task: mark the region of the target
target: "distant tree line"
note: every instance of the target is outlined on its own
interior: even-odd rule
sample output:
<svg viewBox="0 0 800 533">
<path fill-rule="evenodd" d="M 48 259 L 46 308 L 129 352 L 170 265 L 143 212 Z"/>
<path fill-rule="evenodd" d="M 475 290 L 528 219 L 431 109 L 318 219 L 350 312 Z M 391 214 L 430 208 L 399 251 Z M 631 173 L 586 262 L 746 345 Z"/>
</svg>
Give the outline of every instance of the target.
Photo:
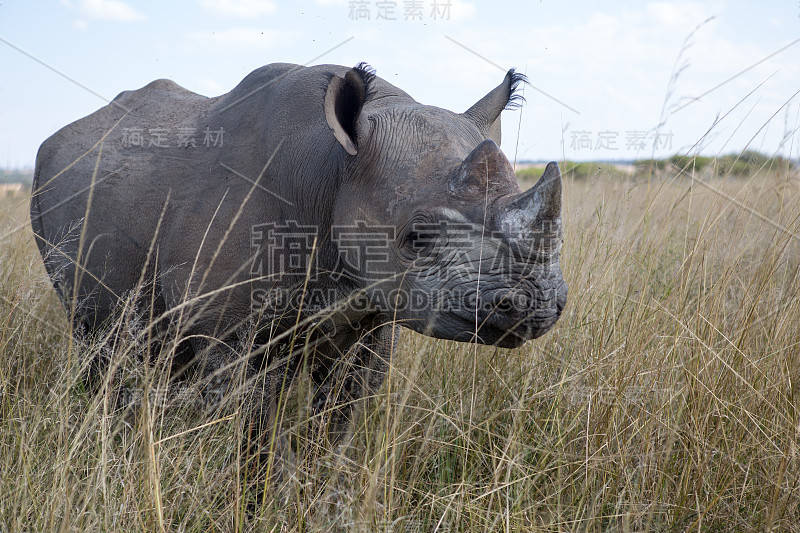
<svg viewBox="0 0 800 533">
<path fill-rule="evenodd" d="M 32 185 L 33 169 L 6 169 L 0 168 L 0 184 L 5 183 L 23 183 L 28 185 Z"/>
<path fill-rule="evenodd" d="M 617 178 L 643 177 L 666 174 L 673 175 L 680 173 L 704 178 L 719 177 L 747 177 L 757 174 L 787 174 L 798 170 L 798 163 L 780 156 L 769 156 L 753 150 L 746 150 L 738 154 L 730 154 L 717 157 L 703 156 L 693 156 L 677 154 L 664 159 L 646 159 L 624 162 L 584 162 L 560 161 L 562 174 L 567 178 L 581 180 L 593 177 Z M 517 175 L 520 180 L 537 180 L 544 168 L 544 164 L 535 164 L 518 170 Z"/>
<path fill-rule="evenodd" d="M 634 162 L 637 173 L 646 172 L 651 168 L 655 171 L 666 171 L 698 174 L 709 177 L 722 177 L 726 176 L 741 177 L 751 176 L 757 173 L 784 173 L 794 170 L 797 164 L 789 159 L 779 156 L 769 156 L 753 150 L 746 150 L 738 154 L 730 154 L 717 157 L 695 156 L 676 154 L 666 159 L 660 160 L 642 160 Z"/>
</svg>

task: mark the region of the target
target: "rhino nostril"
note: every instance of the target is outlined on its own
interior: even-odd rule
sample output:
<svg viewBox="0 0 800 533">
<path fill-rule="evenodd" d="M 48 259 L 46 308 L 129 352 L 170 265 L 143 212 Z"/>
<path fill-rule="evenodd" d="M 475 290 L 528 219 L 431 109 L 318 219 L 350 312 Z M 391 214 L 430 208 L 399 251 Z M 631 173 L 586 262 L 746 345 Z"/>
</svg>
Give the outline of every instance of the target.
<svg viewBox="0 0 800 533">
<path fill-rule="evenodd" d="M 500 312 L 504 313 L 508 313 L 514 311 L 514 306 L 512 302 L 506 299 L 504 299 L 496 304 L 495 309 Z"/>
</svg>

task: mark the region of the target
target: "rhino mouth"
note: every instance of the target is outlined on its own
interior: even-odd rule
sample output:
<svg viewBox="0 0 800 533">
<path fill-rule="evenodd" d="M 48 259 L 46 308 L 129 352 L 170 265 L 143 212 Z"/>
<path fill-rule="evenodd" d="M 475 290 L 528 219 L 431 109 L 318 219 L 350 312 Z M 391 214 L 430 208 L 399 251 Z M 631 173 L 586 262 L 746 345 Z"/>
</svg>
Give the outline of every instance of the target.
<svg viewBox="0 0 800 533">
<path fill-rule="evenodd" d="M 503 348 L 516 348 L 522 345 L 528 340 L 536 337 L 534 336 L 521 335 L 515 332 L 502 330 L 491 326 L 486 326 L 479 329 L 477 333 L 466 330 L 459 334 L 457 334 L 453 340 L 470 343 L 491 345 Z"/>
<path fill-rule="evenodd" d="M 556 323 L 561 313 L 554 311 L 546 317 L 537 317 L 536 319 L 523 321 L 510 328 L 489 319 L 479 322 L 476 329 L 474 316 L 471 320 L 464 317 L 459 317 L 466 327 L 454 336 L 454 340 L 473 343 L 492 345 L 504 348 L 516 348 L 528 341 L 539 337 L 548 332 Z"/>
<path fill-rule="evenodd" d="M 432 322 L 413 321 L 417 324 L 409 324 L 412 328 L 424 334 L 439 338 L 478 344 L 492 345 L 504 348 L 516 348 L 528 341 L 541 336 L 548 332 L 557 322 L 563 309 L 560 299 L 553 308 L 535 310 L 523 317 L 495 312 L 487 314 L 483 313 L 471 314 L 461 312 L 438 315 Z"/>
<path fill-rule="evenodd" d="M 403 318 L 407 327 L 425 335 L 437 338 L 471 343 L 491 345 L 506 348 L 515 348 L 548 332 L 558 321 L 566 304 L 567 296 L 567 284 L 562 280 L 557 280 L 545 291 L 533 291 L 502 284 L 478 293 L 471 291 L 459 298 L 452 289 L 444 300 L 436 300 L 435 312 L 417 312 Z"/>
<path fill-rule="evenodd" d="M 529 340 L 542 336 L 554 326 L 560 317 L 566 303 L 566 284 L 562 282 L 550 293 L 551 296 L 543 300 L 535 300 L 528 291 L 503 288 L 486 292 L 480 299 L 474 311 L 467 316 L 462 312 L 455 313 L 462 322 L 469 325 L 456 339 L 485 344 L 490 344 L 502 347 L 516 347 Z"/>
</svg>

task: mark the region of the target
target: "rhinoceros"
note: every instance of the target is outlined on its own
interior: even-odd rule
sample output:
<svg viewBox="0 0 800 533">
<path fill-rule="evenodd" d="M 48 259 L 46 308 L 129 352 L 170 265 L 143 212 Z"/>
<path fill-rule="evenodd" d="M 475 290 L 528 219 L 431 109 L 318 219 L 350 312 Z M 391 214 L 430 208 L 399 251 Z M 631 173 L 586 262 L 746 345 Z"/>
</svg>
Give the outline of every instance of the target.
<svg viewBox="0 0 800 533">
<path fill-rule="evenodd" d="M 369 66 L 271 64 L 254 70 L 229 93 L 209 99 L 163 79 L 121 94 L 103 108 L 59 130 L 42 144 L 37 156 L 30 219 L 47 272 L 71 319 L 76 338 L 106 338 L 125 312 L 135 311 L 144 322 L 148 338 L 181 346 L 170 353 L 200 371 L 208 396 L 229 394 L 239 374 L 261 391 L 255 410 L 270 413 L 277 397 L 300 369 L 307 368 L 317 389 L 313 407 L 332 410 L 339 431 L 352 415 L 353 405 L 380 387 L 401 326 L 441 339 L 515 347 L 552 329 L 566 304 L 567 288 L 560 269 L 562 180 L 557 163 L 549 163 L 538 182 L 523 193 L 507 158 L 500 149 L 500 112 L 520 104 L 519 86 L 526 78 L 512 69 L 498 86 L 461 114 L 419 103 L 405 92 L 375 75 Z M 265 415 L 252 415 L 263 425 Z"/>
</svg>

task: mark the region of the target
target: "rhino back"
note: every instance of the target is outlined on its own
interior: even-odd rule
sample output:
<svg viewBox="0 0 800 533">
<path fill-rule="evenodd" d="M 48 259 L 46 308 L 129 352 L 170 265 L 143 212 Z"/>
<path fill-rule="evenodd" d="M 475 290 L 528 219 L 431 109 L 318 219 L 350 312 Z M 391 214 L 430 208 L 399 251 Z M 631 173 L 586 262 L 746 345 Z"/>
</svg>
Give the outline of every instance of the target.
<svg viewBox="0 0 800 533">
<path fill-rule="evenodd" d="M 163 159 L 179 161 L 185 157 L 177 147 L 164 148 L 169 154 L 162 155 L 149 146 L 148 131 L 160 129 L 173 131 L 182 125 L 194 124 L 197 116 L 211 101 L 166 80 L 157 80 L 138 90 L 123 92 L 105 107 L 62 128 L 43 143 L 37 155 L 31 210 L 32 224 L 49 273 L 66 304 L 70 304 L 73 295 L 92 300 L 87 306 L 98 313 L 88 320 L 104 320 L 119 297 L 131 290 L 138 279 L 164 203 L 170 190 L 177 189 L 183 178 L 180 164 L 165 165 Z M 146 139 L 141 146 L 131 146 L 130 135 L 142 132 Z M 75 277 L 75 262 L 80 254 L 87 269 Z M 77 293 L 71 282 L 76 279 L 80 279 Z"/>
<path fill-rule="evenodd" d="M 274 63 L 255 70 L 227 94 L 212 99 L 197 95 L 168 80 L 157 80 L 140 89 L 121 93 L 108 106 L 63 128 L 43 143 L 38 153 L 31 216 L 50 275 L 67 283 L 74 277 L 74 264 L 80 254 L 90 276 L 83 276 L 76 294 L 85 299 L 89 294 L 100 294 L 90 305 L 104 319 L 119 297 L 131 290 L 140 277 L 157 234 L 159 269 L 170 272 L 170 294 L 177 298 L 191 283 L 188 271 L 203 272 L 207 290 L 249 277 L 248 262 L 252 227 L 262 223 L 294 221 L 313 226 L 324 234 L 329 228 L 347 157 L 332 135 L 324 114 L 324 95 L 332 74 L 343 76 L 348 69 L 334 64 L 311 67 Z M 406 105 L 414 99 L 378 77 L 371 86 L 370 106 Z M 196 131 L 195 146 L 180 146 L 174 137 L 180 128 Z M 329 241 L 319 249 L 319 261 L 335 263 L 336 250 Z M 202 142 L 206 130 L 222 136 L 214 146 Z M 167 133 L 166 147 L 152 142 L 155 130 Z M 130 142 L 133 132 L 145 136 L 141 143 Z M 246 295 L 241 295 L 242 306 L 250 305 Z M 62 298 L 75 287 L 67 287 Z"/>
</svg>

